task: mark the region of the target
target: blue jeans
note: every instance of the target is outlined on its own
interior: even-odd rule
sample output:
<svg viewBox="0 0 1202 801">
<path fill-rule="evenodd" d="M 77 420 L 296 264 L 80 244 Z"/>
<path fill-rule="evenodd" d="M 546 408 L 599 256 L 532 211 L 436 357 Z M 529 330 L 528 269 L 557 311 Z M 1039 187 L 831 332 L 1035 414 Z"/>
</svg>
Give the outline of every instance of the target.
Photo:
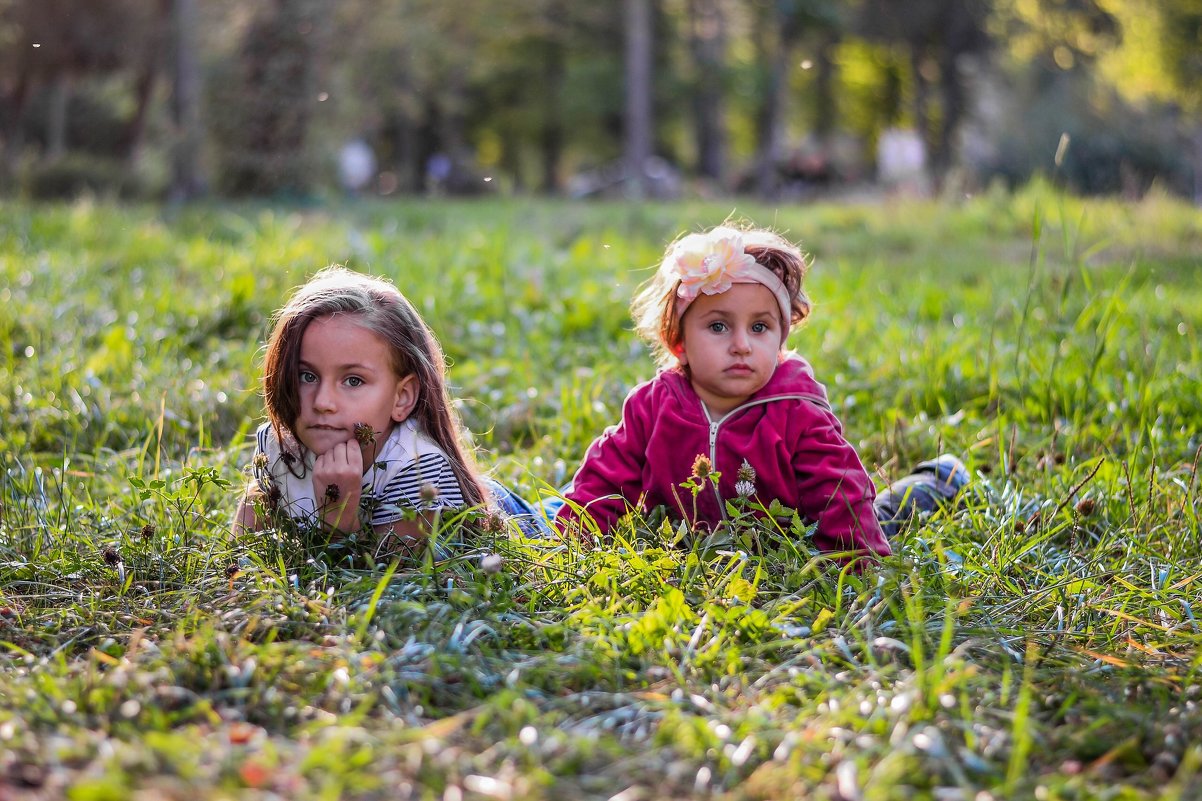
<svg viewBox="0 0 1202 801">
<path fill-rule="evenodd" d="M 553 496 L 542 501 L 541 505 L 532 504 L 499 482 L 485 477 L 484 482 L 491 491 L 499 509 L 513 519 L 526 535 L 533 536 L 547 536 L 555 533 L 547 520 L 553 518 L 563 502 L 562 498 Z"/>
<path fill-rule="evenodd" d="M 941 506 L 951 504 L 970 478 L 967 469 L 960 460 L 949 454 L 943 454 L 933 459 L 919 463 L 913 472 L 895 482 L 878 494 L 874 503 L 874 511 L 887 538 L 892 540 L 899 534 L 904 525 L 919 512 L 930 512 Z"/>
</svg>

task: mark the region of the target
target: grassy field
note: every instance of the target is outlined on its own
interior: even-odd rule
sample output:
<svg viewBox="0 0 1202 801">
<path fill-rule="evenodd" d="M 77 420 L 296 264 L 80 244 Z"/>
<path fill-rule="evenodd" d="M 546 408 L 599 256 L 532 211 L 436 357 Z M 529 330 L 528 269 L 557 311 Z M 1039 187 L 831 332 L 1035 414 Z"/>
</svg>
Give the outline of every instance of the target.
<svg viewBox="0 0 1202 801">
<path fill-rule="evenodd" d="M 174 212 L 87 202 L 55 207 L 0 205 L 0 799 L 613 799 L 1111 799 L 1202 799 L 1201 604 L 1198 453 L 1202 443 L 1202 213 L 1160 197 L 1133 204 L 1070 200 L 1038 186 L 1015 196 L 983 196 L 955 204 L 902 202 L 863 206 L 736 207 L 738 214 L 798 238 L 817 258 L 808 283 L 816 313 L 789 342 L 813 362 L 864 461 L 883 485 L 939 449 L 962 455 L 975 475 L 962 507 L 909 530 L 880 569 L 848 576 L 768 527 L 737 526 L 723 542 L 674 548 L 677 532 L 642 520 L 596 551 L 503 535 L 441 561 L 353 570 L 263 535 L 234 540 L 228 527 L 262 410 L 255 386 L 267 320 L 292 286 L 331 261 L 393 277 L 430 321 L 447 349 L 460 409 L 492 474 L 531 495 L 565 479 L 595 434 L 617 418 L 626 389 L 654 372 L 625 310 L 633 289 L 676 233 L 721 221 L 735 205 L 579 205 L 531 201 L 365 203 L 328 209 L 219 206 Z M 501 572 L 481 570 L 482 554 L 501 554 Z"/>
</svg>

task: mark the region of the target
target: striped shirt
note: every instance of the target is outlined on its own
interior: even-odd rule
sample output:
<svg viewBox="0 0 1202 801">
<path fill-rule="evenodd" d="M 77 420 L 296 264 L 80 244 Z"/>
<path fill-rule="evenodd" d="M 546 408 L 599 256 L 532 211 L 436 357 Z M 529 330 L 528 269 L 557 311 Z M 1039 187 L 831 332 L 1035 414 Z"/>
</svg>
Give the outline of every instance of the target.
<svg viewBox="0 0 1202 801">
<path fill-rule="evenodd" d="M 403 519 L 406 510 L 434 511 L 440 509 L 459 509 L 465 506 L 463 494 L 448 457 L 436 444 L 418 430 L 416 421 L 410 419 L 395 426 L 364 475 L 360 503 L 360 518 L 375 527 Z M 279 508 L 299 523 L 316 523 L 317 504 L 312 479 L 312 471 L 315 455 L 289 438 L 287 448 L 283 448 L 269 422 L 257 429 L 255 456 L 252 460 L 253 475 L 261 490 L 270 498 L 273 486 L 279 489 Z M 422 488 L 428 486 L 434 489 L 432 500 L 422 501 Z M 266 460 L 257 457 L 264 453 Z"/>
</svg>

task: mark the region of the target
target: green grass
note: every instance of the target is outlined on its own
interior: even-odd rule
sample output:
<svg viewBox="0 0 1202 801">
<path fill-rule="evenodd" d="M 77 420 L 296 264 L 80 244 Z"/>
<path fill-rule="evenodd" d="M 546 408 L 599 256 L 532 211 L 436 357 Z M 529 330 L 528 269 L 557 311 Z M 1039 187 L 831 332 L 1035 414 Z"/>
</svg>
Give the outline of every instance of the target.
<svg viewBox="0 0 1202 801">
<path fill-rule="evenodd" d="M 229 523 L 262 409 L 255 390 L 268 317 L 294 285 L 331 261 L 393 277 L 433 325 L 447 351 L 460 408 L 492 473 L 531 496 L 568 476 L 594 435 L 617 419 L 625 392 L 654 368 L 631 332 L 626 303 L 675 234 L 723 220 L 732 205 L 581 205 L 530 201 L 365 203 L 328 209 L 218 206 L 176 212 L 93 203 L 0 207 L 0 798 L 166 798 L 669 798 L 1194 799 L 1202 782 L 1199 477 L 1202 418 L 1202 214 L 1163 197 L 1132 204 L 1070 199 L 1037 185 L 1016 196 L 986 195 L 954 205 L 902 201 L 871 206 L 737 207 L 738 214 L 783 229 L 813 251 L 813 321 L 790 338 L 826 383 L 849 437 L 882 484 L 939 449 L 961 454 L 976 476 L 961 508 L 908 531 L 882 567 L 857 576 L 829 567 L 796 533 L 738 524 L 721 540 L 674 548 L 679 531 L 640 519 L 596 551 L 513 535 L 476 543 L 442 562 L 354 569 L 307 555 L 270 536 L 230 537 Z M 487 553 L 505 558 L 499 574 L 479 569 Z"/>
</svg>

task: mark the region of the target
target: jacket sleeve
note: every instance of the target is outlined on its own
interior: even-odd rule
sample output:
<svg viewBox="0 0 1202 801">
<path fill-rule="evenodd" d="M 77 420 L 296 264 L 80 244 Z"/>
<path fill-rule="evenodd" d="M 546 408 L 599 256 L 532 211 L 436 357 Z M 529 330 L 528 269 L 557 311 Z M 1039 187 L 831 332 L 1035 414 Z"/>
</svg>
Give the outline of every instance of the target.
<svg viewBox="0 0 1202 801">
<path fill-rule="evenodd" d="M 581 507 L 595 520 L 603 535 L 625 514 L 637 505 L 643 492 L 642 476 L 645 463 L 649 430 L 648 402 L 649 386 L 634 389 L 624 402 L 622 416 L 618 424 L 607 429 L 592 443 L 565 496 L 566 502 L 556 514 L 555 525 L 562 532 L 579 522 Z"/>
<path fill-rule="evenodd" d="M 841 424 L 831 412 L 806 404 L 810 411 L 810 425 L 801 431 L 793 451 L 792 465 L 799 486 L 800 512 L 805 518 L 816 523 L 815 546 L 825 552 L 848 551 L 863 551 L 882 556 L 890 554 L 891 549 L 874 514 L 875 486 L 854 449 L 843 436 Z"/>
</svg>

